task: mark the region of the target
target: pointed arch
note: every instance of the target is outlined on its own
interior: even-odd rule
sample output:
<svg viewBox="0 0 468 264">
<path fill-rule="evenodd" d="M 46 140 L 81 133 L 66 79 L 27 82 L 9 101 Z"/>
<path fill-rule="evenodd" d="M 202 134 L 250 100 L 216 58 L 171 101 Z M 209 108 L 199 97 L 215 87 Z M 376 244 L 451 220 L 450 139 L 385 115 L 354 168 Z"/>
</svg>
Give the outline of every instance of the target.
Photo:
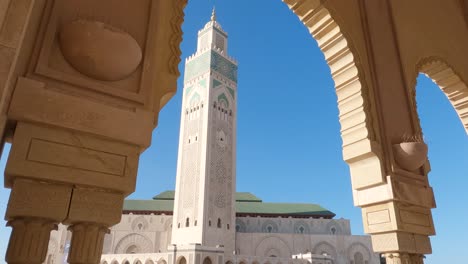
<svg viewBox="0 0 468 264">
<path fill-rule="evenodd" d="M 360 242 L 355 242 L 351 244 L 347 250 L 347 253 L 349 261 L 356 261 L 355 258 L 361 259 L 362 256 L 362 262 L 363 261 L 371 262 L 372 254 L 368 246 L 367 246 Z M 361 256 L 356 256 L 360 254 Z"/>
<path fill-rule="evenodd" d="M 335 261 L 337 258 L 337 252 L 334 246 L 327 242 L 323 241 L 315 245 L 315 246 L 312 251 L 313 254 L 323 255 L 327 255 L 332 257 Z"/>
<path fill-rule="evenodd" d="M 176 263 L 177 264 L 187 264 L 187 261 L 185 257 L 184 256 L 180 256 Z"/>
<path fill-rule="evenodd" d="M 122 238 L 117 244 L 114 250 L 115 255 L 116 254 L 141 253 L 150 252 L 154 249 L 153 248 L 151 240 L 141 234 L 133 233 Z"/>
<path fill-rule="evenodd" d="M 459 73 L 458 75 L 450 65 L 440 58 L 432 57 L 433 58 L 428 58 L 421 61 L 418 66 L 418 71 L 424 74 L 435 82 L 447 97 L 454 108 L 462 123 L 468 136 L 468 86 L 466 81 L 461 79 Z M 412 86 L 412 96 L 413 104 L 416 105 L 415 100 L 416 87 Z"/>
<path fill-rule="evenodd" d="M 205 257 L 202 264 L 212 264 L 213 263 L 210 257 L 206 256 L 208 257 Z"/>
<path fill-rule="evenodd" d="M 223 101 L 228 109 L 229 107 L 229 101 L 227 97 L 224 92 L 220 94 L 217 99 L 218 99 L 219 104 L 221 104 Z"/>
<path fill-rule="evenodd" d="M 270 255 L 268 254 L 273 254 L 277 257 L 286 258 L 292 256 L 291 249 L 286 241 L 277 236 L 269 236 L 261 240 L 255 249 L 255 255 L 258 256 L 269 257 Z"/>
</svg>

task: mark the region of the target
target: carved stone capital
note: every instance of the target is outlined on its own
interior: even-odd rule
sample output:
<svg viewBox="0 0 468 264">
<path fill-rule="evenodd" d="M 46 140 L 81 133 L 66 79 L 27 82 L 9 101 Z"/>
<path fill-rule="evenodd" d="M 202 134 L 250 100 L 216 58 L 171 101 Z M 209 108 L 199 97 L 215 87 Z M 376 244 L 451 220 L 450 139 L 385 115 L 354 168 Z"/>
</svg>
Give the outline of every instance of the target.
<svg viewBox="0 0 468 264">
<path fill-rule="evenodd" d="M 406 252 L 412 254 L 428 254 L 432 253 L 432 250 L 429 236 L 424 235 L 420 235 L 412 233 L 398 232 L 389 232 L 387 233 L 380 233 L 371 235 L 373 250 L 376 252 Z"/>
<path fill-rule="evenodd" d="M 6 261 L 10 264 L 38 264 L 43 263 L 46 257 L 50 236 L 50 232 L 57 229 L 57 224 L 49 220 L 36 218 L 23 218 L 9 221 L 8 225 L 12 227 L 12 231 L 6 255 Z"/>
<path fill-rule="evenodd" d="M 63 221 L 66 217 L 68 210 L 72 189 L 70 186 L 52 184 L 48 183 L 17 178 L 13 184 L 6 213 L 6 219 L 11 220 L 24 217 L 29 218 L 36 218 L 49 219 L 49 221 L 58 222 Z"/>
<path fill-rule="evenodd" d="M 386 259 L 386 263 L 389 264 L 423 264 L 424 255 L 418 254 L 398 253 L 386 253 L 384 255 Z"/>
<path fill-rule="evenodd" d="M 120 222 L 122 211 L 124 195 L 120 193 L 116 193 L 93 189 L 83 188 L 75 188 L 72 195 L 69 212 L 67 218 L 63 223 L 72 225 L 76 223 L 81 223 L 85 222 L 98 223 L 104 226 L 111 226 Z"/>
<path fill-rule="evenodd" d="M 109 227 L 97 224 L 87 223 L 80 223 L 72 225 L 68 228 L 72 233 L 72 237 L 68 259 L 69 264 L 96 264 L 100 262 L 103 246 L 104 238 L 105 234 L 109 232 Z"/>
</svg>

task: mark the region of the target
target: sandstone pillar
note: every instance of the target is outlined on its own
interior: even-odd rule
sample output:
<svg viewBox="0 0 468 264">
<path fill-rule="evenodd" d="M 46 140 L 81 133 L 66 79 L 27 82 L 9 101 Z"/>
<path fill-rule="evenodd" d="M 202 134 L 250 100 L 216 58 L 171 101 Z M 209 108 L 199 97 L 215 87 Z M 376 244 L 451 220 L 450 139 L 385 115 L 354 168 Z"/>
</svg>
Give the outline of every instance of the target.
<svg viewBox="0 0 468 264">
<path fill-rule="evenodd" d="M 68 228 L 72 233 L 72 238 L 71 245 L 68 257 L 68 262 L 72 264 L 90 264 L 99 263 L 102 253 L 103 245 L 103 241 L 105 234 L 109 232 L 109 228 L 101 225 L 90 223 L 80 223 L 78 224 L 74 224 Z"/>
<path fill-rule="evenodd" d="M 45 260 L 51 231 L 57 227 L 57 225 L 51 221 L 43 219 L 26 218 L 22 219 L 17 219 L 8 222 L 8 226 L 12 226 L 12 231 L 6 255 L 6 261 L 11 264 L 40 264 Z"/>
<path fill-rule="evenodd" d="M 435 234 L 431 211 L 435 204 L 432 190 L 427 177 L 430 167 L 420 125 L 418 120 L 414 98 L 413 88 L 406 85 L 401 56 L 401 52 L 395 32 L 390 1 L 386 0 L 364 1 L 310 1 L 284 0 L 309 29 L 325 56 L 335 82 L 343 143 L 343 158 L 350 167 L 354 204 L 362 208 L 365 232 L 371 235 L 375 252 L 391 254 L 393 263 L 419 264 L 422 258 L 414 256 L 431 253 L 430 236 Z M 412 150 L 405 153 L 401 144 L 405 141 L 412 141 L 417 147 L 419 152 Z"/>
<path fill-rule="evenodd" d="M 59 222 L 70 225 L 73 237 L 69 261 L 73 263 L 98 263 L 102 248 L 102 238 L 107 229 L 120 221 L 123 199 L 135 190 L 139 154 L 150 145 L 152 132 L 157 124 L 159 111 L 175 93 L 180 57 L 181 27 L 186 0 L 160 1 L 103 0 L 97 1 L 36 0 L 0 0 L 0 136 L 13 141 L 5 173 L 5 186 L 13 189 L 6 217 L 13 229 L 7 259 L 9 263 L 42 263 L 47 249 L 48 233 Z M 112 13 L 108 8 L 112 4 Z"/>
<path fill-rule="evenodd" d="M 101 258 L 104 238 L 105 234 L 109 232 L 109 227 L 119 222 L 122 214 L 121 210 L 123 203 L 124 195 L 117 193 L 93 189 L 81 189 L 74 189 L 70 207 L 70 211 L 68 216 L 64 223 L 70 225 L 69 229 L 72 233 L 72 239 L 68 259 L 69 264 L 95 264 L 99 263 Z"/>
<path fill-rule="evenodd" d="M 51 231 L 57 228 L 57 224 L 66 217 L 71 191 L 70 187 L 37 182 L 22 179 L 18 179 L 14 182 L 6 214 L 6 220 L 8 220 L 8 225 L 12 227 L 12 231 L 6 255 L 6 261 L 11 264 L 40 264 L 45 260 Z"/>
</svg>

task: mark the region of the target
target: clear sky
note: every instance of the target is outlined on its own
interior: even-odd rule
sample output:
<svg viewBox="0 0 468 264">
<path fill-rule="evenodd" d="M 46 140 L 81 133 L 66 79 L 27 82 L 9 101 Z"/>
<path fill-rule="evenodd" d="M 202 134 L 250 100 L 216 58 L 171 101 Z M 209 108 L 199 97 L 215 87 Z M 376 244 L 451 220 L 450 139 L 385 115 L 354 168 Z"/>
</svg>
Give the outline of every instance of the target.
<svg viewBox="0 0 468 264">
<path fill-rule="evenodd" d="M 363 234 L 361 210 L 353 206 L 348 166 L 342 159 L 340 129 L 335 92 L 329 69 L 315 41 L 295 15 L 280 1 L 227 0 L 216 2 L 218 20 L 229 35 L 229 54 L 239 60 L 237 159 L 237 189 L 254 193 L 265 201 L 317 203 L 337 214 L 336 218 L 350 218 L 353 234 Z M 429 176 L 434 189 L 438 208 L 432 211 L 438 236 L 432 237 L 433 253 L 426 258 L 427 264 L 459 263 L 468 242 L 468 231 L 466 227 L 468 194 L 465 190 L 467 185 L 466 168 L 468 161 L 468 138 L 452 106 L 438 87 L 425 77 L 418 78 L 417 94 L 418 110 L 428 145 L 432 171 Z M 130 198 L 149 199 L 163 190 L 174 190 L 181 101 L 182 81 L 180 77 L 178 84 L 178 92 L 160 113 L 159 124 L 153 135 L 153 145 L 141 156 L 136 191 Z M 183 60 L 195 51 L 197 32 L 209 19 L 214 1 L 200 0 L 190 0 L 186 10 L 185 22 L 183 26 L 184 40 L 181 47 Z M 0 227 L 0 255 L 4 255 L 10 228 Z M 9 193 L 7 189 L 0 189 L 0 213 L 4 214 Z M 8 145 L 1 161 L 2 170 L 6 163 Z M 180 68 L 183 76 L 184 67 L 182 62 Z"/>
</svg>

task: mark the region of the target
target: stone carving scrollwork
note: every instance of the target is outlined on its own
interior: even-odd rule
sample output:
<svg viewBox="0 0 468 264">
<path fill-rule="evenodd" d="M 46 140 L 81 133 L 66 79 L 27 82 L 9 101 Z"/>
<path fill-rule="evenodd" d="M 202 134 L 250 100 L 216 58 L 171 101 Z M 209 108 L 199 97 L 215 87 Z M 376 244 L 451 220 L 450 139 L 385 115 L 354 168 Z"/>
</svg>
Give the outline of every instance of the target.
<svg viewBox="0 0 468 264">
<path fill-rule="evenodd" d="M 171 20 L 171 26 L 172 32 L 170 40 L 172 54 L 171 55 L 169 63 L 169 69 L 172 74 L 179 75 L 180 73 L 178 69 L 178 65 L 180 61 L 181 51 L 179 46 L 182 40 L 182 35 L 183 33 L 181 29 L 182 24 L 184 20 L 184 14 L 183 10 L 187 3 L 187 0 L 175 0 L 173 6 L 174 14 Z"/>
</svg>

